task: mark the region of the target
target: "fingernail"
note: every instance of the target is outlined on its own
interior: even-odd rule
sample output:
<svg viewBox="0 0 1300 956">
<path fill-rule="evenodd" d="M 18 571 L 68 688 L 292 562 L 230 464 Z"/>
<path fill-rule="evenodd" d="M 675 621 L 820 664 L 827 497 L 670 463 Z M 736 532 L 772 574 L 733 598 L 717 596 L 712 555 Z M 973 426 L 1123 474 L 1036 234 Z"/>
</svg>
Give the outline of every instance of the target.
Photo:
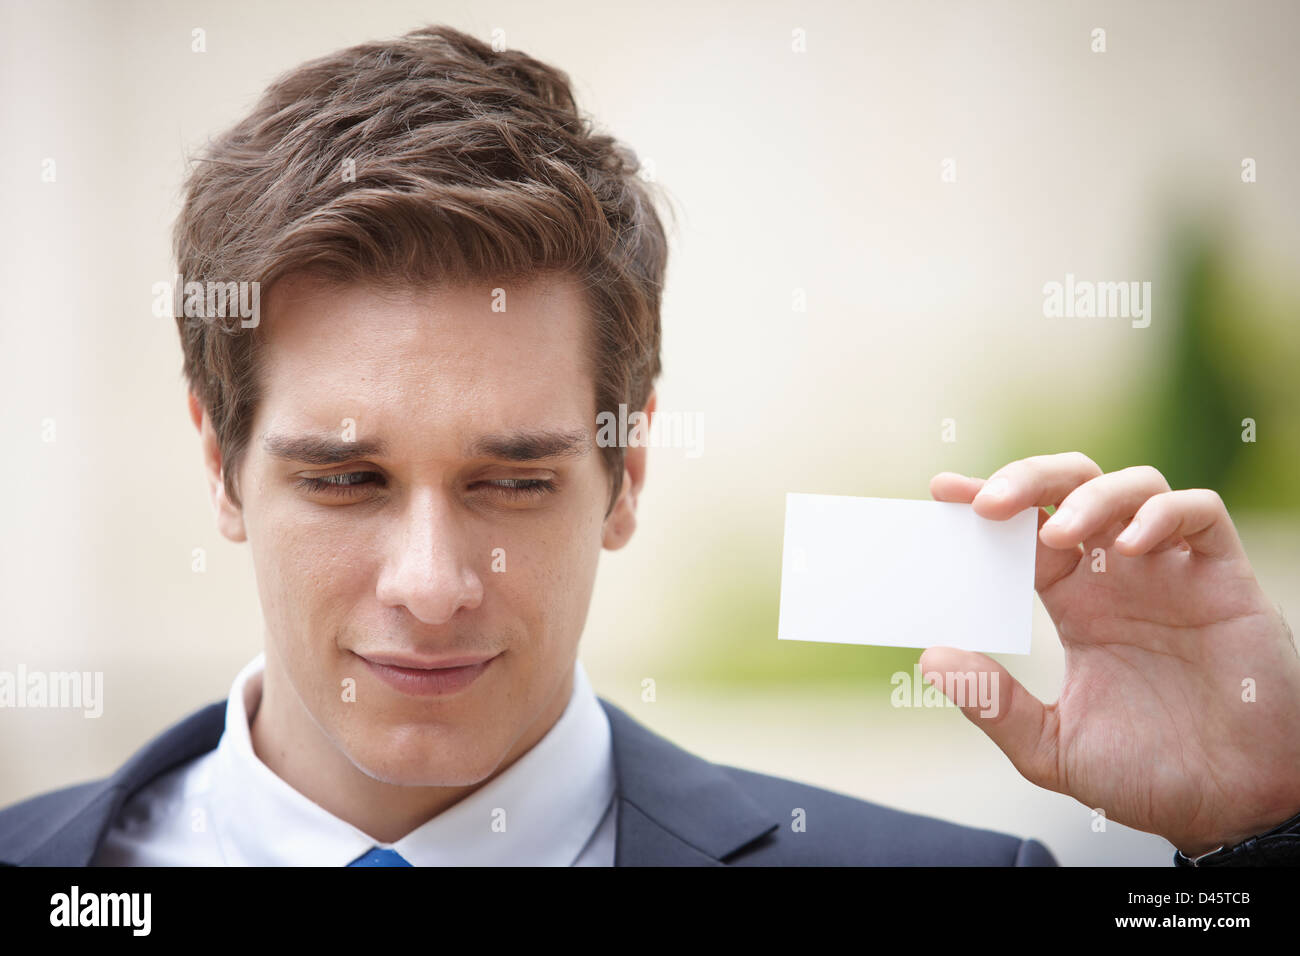
<svg viewBox="0 0 1300 956">
<path fill-rule="evenodd" d="M 1053 527 L 1059 530 L 1067 530 L 1073 523 L 1076 516 L 1074 511 L 1067 507 L 1063 507 L 1056 510 L 1049 520 Z"/>
<path fill-rule="evenodd" d="M 1135 518 L 1133 522 L 1117 537 L 1116 542 L 1127 544 L 1136 540 L 1140 533 L 1141 528 L 1139 519 Z"/>
<path fill-rule="evenodd" d="M 1006 497 L 1009 493 L 1009 482 L 1004 477 L 999 477 L 991 480 L 982 487 L 979 493 L 982 496 L 993 499 L 1000 499 Z"/>
</svg>

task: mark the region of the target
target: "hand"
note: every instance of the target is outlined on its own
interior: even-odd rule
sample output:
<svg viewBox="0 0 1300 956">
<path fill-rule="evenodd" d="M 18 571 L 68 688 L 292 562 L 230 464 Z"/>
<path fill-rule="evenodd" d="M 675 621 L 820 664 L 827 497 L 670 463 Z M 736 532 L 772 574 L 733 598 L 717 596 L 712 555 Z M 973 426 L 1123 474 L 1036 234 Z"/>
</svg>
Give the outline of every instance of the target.
<svg viewBox="0 0 1300 956">
<path fill-rule="evenodd" d="M 945 472 L 930 481 L 935 500 L 968 503 L 983 517 L 1002 521 L 1030 506 L 1039 506 L 1035 586 L 1064 646 L 1065 670 L 1059 701 L 1045 707 L 1003 668 L 985 655 L 937 646 L 922 654 L 921 673 L 997 672 L 997 714 L 982 719 L 979 706 L 961 707 L 1030 782 L 1103 810 L 1109 820 L 1163 836 L 1189 857 L 1236 843 L 1272 828 L 1300 811 L 1300 660 L 1285 622 L 1260 587 L 1219 494 L 1203 489 L 1173 491 L 1158 470 L 1143 465 L 1106 474 L 1080 452 L 1024 458 L 1000 468 L 988 481 Z M 956 679 L 948 678 L 943 691 L 953 699 Z M 1244 700 L 1248 680 L 1254 683 L 1255 701 Z M 1044 505 L 1058 506 L 1049 521 Z"/>
</svg>

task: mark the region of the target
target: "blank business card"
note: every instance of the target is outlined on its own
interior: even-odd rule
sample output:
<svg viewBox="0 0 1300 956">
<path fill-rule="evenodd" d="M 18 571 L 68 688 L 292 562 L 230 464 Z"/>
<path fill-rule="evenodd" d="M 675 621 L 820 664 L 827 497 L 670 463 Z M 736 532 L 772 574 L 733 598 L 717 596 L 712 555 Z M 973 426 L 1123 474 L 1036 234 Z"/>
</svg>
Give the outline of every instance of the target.
<svg viewBox="0 0 1300 956">
<path fill-rule="evenodd" d="M 1038 509 L 1028 508 L 1004 522 L 978 516 L 969 504 L 916 500 L 788 493 L 786 503 L 778 639 L 919 648 L 946 646 L 989 653 L 1030 654 Z"/>
</svg>

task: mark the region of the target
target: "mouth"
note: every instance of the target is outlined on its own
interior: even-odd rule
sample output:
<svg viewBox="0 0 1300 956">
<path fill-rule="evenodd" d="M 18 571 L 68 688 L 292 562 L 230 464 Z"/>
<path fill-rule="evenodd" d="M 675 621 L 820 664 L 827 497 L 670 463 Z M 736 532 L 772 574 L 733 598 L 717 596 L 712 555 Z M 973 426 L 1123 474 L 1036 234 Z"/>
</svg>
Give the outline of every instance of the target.
<svg viewBox="0 0 1300 956">
<path fill-rule="evenodd" d="M 481 677 L 501 654 L 488 656 L 464 656 L 430 661 L 417 658 L 391 655 L 356 655 L 377 678 L 397 691 L 412 696 L 442 696 L 454 694 L 468 687 Z"/>
</svg>

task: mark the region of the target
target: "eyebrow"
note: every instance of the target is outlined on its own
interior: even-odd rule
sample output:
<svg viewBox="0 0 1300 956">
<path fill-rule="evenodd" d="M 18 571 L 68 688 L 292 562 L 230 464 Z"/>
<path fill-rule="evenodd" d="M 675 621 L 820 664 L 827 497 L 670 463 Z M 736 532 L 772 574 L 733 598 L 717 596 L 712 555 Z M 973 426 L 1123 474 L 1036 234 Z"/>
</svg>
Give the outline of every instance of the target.
<svg viewBox="0 0 1300 956">
<path fill-rule="evenodd" d="M 362 440 L 350 442 L 328 435 L 287 435 L 269 434 L 264 437 L 263 447 L 267 454 L 277 458 L 318 465 L 333 465 L 369 456 L 384 456 L 387 452 L 387 445 L 381 441 Z"/>
<path fill-rule="evenodd" d="M 465 449 L 465 457 L 477 457 L 519 462 L 527 462 L 560 457 L 581 457 L 589 452 L 591 443 L 590 434 L 584 430 L 523 430 L 515 432 L 480 436 Z M 263 449 L 273 457 L 316 465 L 334 465 L 365 457 L 385 457 L 388 452 L 388 445 L 382 440 L 345 441 L 332 435 L 291 435 L 269 434 L 263 438 Z"/>
<path fill-rule="evenodd" d="M 588 453 L 591 441 L 589 433 L 584 430 L 564 431 L 538 430 L 480 436 L 467 449 L 467 457 L 481 457 L 520 462 L 524 462 L 561 457 L 580 457 Z"/>
</svg>

